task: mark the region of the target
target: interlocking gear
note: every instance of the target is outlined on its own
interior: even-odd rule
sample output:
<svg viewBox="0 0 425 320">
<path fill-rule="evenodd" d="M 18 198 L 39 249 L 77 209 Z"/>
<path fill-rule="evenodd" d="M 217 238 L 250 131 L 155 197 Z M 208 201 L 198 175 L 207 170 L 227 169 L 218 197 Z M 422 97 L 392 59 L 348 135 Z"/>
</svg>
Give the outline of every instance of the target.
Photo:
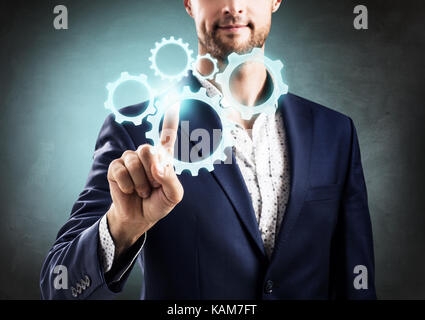
<svg viewBox="0 0 425 320">
<path fill-rule="evenodd" d="M 131 75 L 127 72 L 123 72 L 118 80 L 112 83 L 108 83 L 106 87 L 108 91 L 108 99 L 104 104 L 105 108 L 110 110 L 115 116 L 115 122 L 121 123 L 125 121 L 129 121 L 137 125 L 141 125 L 142 120 L 146 115 L 151 114 L 155 112 L 154 101 L 155 95 L 147 80 L 147 76 L 143 74 L 136 76 Z M 147 106 L 143 112 L 139 115 L 135 116 L 126 116 L 120 113 L 116 108 L 113 101 L 115 92 L 119 85 L 127 81 L 135 81 L 140 83 L 146 88 L 148 92 L 149 98 Z"/>
<path fill-rule="evenodd" d="M 208 52 L 207 54 L 199 56 L 197 58 L 194 62 L 192 66 L 192 71 L 193 75 L 195 75 L 201 78 L 206 80 L 210 80 L 214 79 L 215 75 L 219 72 L 217 59 L 213 58 Z M 199 61 L 204 59 L 208 60 L 212 63 L 213 67 L 213 71 L 209 74 L 207 75 L 203 75 L 199 73 L 196 66 Z"/>
<path fill-rule="evenodd" d="M 241 116 L 244 120 L 249 120 L 253 115 L 261 113 L 266 113 L 270 114 L 274 113 L 277 107 L 277 103 L 280 96 L 288 92 L 288 86 L 283 81 L 281 73 L 283 66 L 282 62 L 279 60 L 273 61 L 265 56 L 264 55 L 260 48 L 254 48 L 250 53 L 244 54 L 231 53 L 228 57 L 228 64 L 224 71 L 216 75 L 216 80 L 221 86 L 223 94 L 223 99 L 222 104 L 231 106 L 240 112 Z M 230 81 L 232 74 L 238 67 L 247 62 L 256 62 L 264 64 L 266 68 L 272 77 L 274 86 L 273 91 L 269 98 L 264 102 L 256 106 L 246 106 L 235 99 L 230 88 Z"/>
<path fill-rule="evenodd" d="M 189 44 L 183 42 L 181 38 L 176 40 L 173 36 L 168 39 L 162 38 L 162 41 L 160 43 L 156 42 L 155 44 L 155 48 L 151 50 L 151 57 L 148 59 L 152 62 L 150 68 L 154 70 L 156 76 L 160 76 L 162 80 L 178 81 L 187 75 L 192 65 L 193 61 L 192 55 L 193 51 L 189 49 Z M 177 45 L 182 48 L 185 52 L 187 61 L 184 69 L 180 73 L 173 75 L 167 74 L 159 69 L 156 61 L 156 57 L 160 49 L 171 44 Z"/>
<path fill-rule="evenodd" d="M 180 94 L 170 99 L 166 99 L 162 101 L 158 101 L 156 105 L 157 112 L 153 115 L 147 116 L 147 121 L 152 124 L 152 129 L 146 133 L 146 138 L 152 139 L 155 146 L 161 146 L 160 135 L 160 123 L 162 118 L 169 108 L 184 100 L 197 100 L 208 104 L 218 115 L 221 120 L 222 131 L 220 144 L 217 147 L 208 157 L 195 162 L 184 162 L 173 157 L 173 162 L 176 174 L 181 174 L 183 170 L 189 170 L 192 176 L 197 176 L 200 169 L 205 168 L 210 172 L 214 170 L 213 163 L 219 160 L 224 161 L 226 160 L 225 148 L 232 147 L 234 143 L 234 139 L 232 138 L 231 131 L 234 127 L 233 123 L 227 119 L 225 109 L 222 108 L 219 103 L 220 97 L 216 96 L 212 98 L 207 95 L 205 88 L 200 88 L 197 93 L 192 92 L 188 86 L 185 86 Z"/>
</svg>

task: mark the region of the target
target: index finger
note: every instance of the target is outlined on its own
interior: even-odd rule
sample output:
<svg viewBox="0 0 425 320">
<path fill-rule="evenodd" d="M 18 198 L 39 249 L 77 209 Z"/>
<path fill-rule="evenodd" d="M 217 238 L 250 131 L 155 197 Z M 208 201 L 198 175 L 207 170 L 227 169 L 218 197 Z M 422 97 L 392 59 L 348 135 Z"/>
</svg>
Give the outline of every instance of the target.
<svg viewBox="0 0 425 320">
<path fill-rule="evenodd" d="M 180 101 L 179 101 L 173 105 L 165 112 L 163 122 L 161 134 L 160 139 L 162 147 L 166 150 L 169 155 L 174 156 L 174 147 L 177 136 L 177 132 L 179 123 Z"/>
</svg>

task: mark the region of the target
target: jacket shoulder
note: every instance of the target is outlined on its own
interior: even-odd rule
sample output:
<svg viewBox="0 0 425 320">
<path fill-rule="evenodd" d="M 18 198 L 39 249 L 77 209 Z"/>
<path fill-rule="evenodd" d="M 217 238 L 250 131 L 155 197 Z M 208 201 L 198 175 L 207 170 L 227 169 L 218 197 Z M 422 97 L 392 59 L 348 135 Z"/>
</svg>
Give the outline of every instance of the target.
<svg viewBox="0 0 425 320">
<path fill-rule="evenodd" d="M 348 120 L 350 120 L 350 116 L 346 115 L 339 111 L 332 109 L 331 108 L 318 103 L 299 96 L 292 93 L 288 93 L 288 97 L 291 101 L 291 102 L 295 104 L 299 107 L 304 109 L 308 113 L 310 109 L 314 118 L 319 117 L 324 117 L 330 120 L 346 122 Z"/>
<path fill-rule="evenodd" d="M 292 110 L 287 112 L 289 112 L 301 115 L 311 119 L 311 124 L 313 127 L 313 133 L 317 139 L 322 139 L 325 141 L 342 141 L 347 144 L 350 140 L 354 130 L 355 130 L 353 121 L 349 116 L 313 101 L 304 98 L 291 93 L 288 93 L 285 98 L 285 107 Z"/>
</svg>

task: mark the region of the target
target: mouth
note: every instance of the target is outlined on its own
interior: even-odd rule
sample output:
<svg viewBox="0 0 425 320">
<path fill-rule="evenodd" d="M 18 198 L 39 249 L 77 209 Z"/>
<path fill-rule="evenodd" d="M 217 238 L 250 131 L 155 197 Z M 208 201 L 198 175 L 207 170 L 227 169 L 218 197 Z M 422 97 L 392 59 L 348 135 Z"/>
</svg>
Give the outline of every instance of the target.
<svg viewBox="0 0 425 320">
<path fill-rule="evenodd" d="M 225 25 L 220 25 L 219 24 L 218 29 L 223 30 L 229 32 L 239 32 L 247 28 L 249 28 L 249 26 L 245 24 L 227 24 Z"/>
</svg>

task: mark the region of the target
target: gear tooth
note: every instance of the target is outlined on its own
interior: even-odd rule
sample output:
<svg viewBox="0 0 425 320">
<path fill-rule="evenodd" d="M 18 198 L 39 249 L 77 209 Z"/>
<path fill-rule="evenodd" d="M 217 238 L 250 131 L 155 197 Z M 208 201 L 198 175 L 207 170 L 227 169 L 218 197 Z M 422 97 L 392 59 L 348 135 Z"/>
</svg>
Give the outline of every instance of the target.
<svg viewBox="0 0 425 320">
<path fill-rule="evenodd" d="M 148 131 L 150 132 L 146 132 L 145 135 L 146 138 L 149 139 L 153 140 L 153 135 L 152 131 Z"/>
<path fill-rule="evenodd" d="M 154 106 L 152 105 L 154 104 L 149 104 L 148 108 L 145 110 L 145 113 L 148 114 L 152 114 L 156 112 L 156 110 Z"/>
<path fill-rule="evenodd" d="M 112 83 L 108 83 L 106 86 L 107 90 L 112 90 L 113 86 Z"/>
<path fill-rule="evenodd" d="M 230 61 L 238 56 L 237 53 L 234 52 L 232 53 L 228 56 L 228 60 Z"/>
<path fill-rule="evenodd" d="M 188 95 L 192 93 L 189 87 L 190 86 L 184 86 L 183 89 L 182 93 L 184 94 L 182 95 Z"/>
<path fill-rule="evenodd" d="M 199 171 L 197 170 L 191 170 L 191 174 L 193 178 L 194 177 L 198 176 Z"/>
<path fill-rule="evenodd" d="M 125 119 L 118 113 L 116 114 L 115 115 L 115 121 L 119 123 L 123 123 Z"/>
<path fill-rule="evenodd" d="M 210 172 L 214 170 L 213 161 L 212 161 L 206 165 L 206 169 Z"/>
</svg>

